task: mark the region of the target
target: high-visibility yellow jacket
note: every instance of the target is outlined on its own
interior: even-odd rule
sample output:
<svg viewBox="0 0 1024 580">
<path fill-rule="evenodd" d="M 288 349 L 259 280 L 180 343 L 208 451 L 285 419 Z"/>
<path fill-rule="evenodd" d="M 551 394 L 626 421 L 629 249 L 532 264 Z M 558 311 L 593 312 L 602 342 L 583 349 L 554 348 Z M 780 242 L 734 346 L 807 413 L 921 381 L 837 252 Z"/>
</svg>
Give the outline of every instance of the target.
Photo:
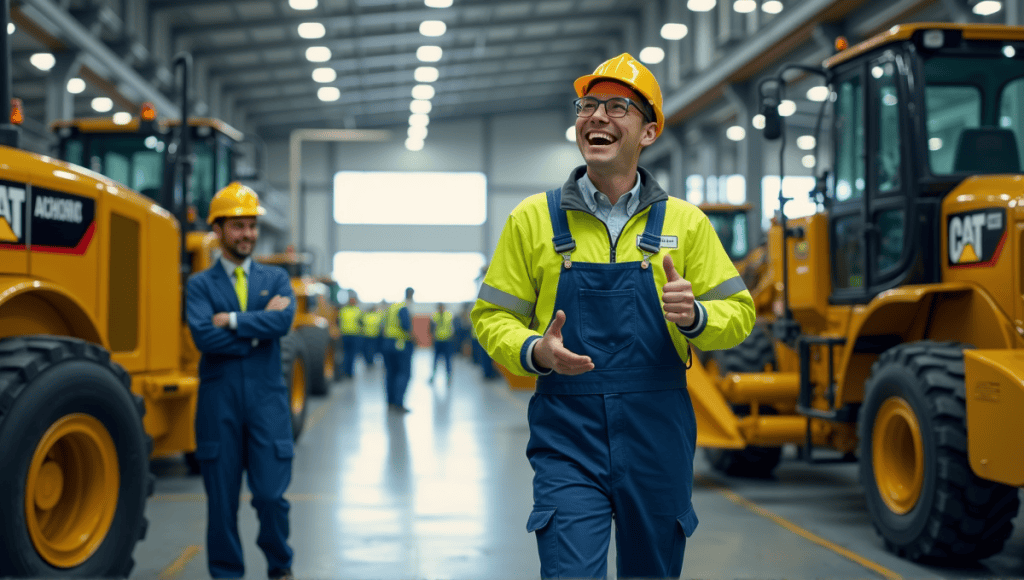
<svg viewBox="0 0 1024 580">
<path fill-rule="evenodd" d="M 755 313 L 752 299 L 708 219 L 697 207 L 681 199 L 669 197 L 646 170 L 639 168 L 642 182 L 637 210 L 624 227 L 613 249 L 606 226 L 590 212 L 576 184 L 586 168 L 582 166 L 575 169 L 562 187 L 561 207 L 567 210 L 568 225 L 577 245 L 571 254 L 571 262 L 595 262 L 600 263 L 640 261 L 643 255 L 637 241 L 644 229 L 651 204 L 663 199 L 667 201 L 660 251 L 649 258 L 659 299 L 667 279 L 663 266 L 664 254 L 670 254 L 678 273 L 692 284 L 694 297 L 704 308 L 704 325 L 689 340 L 702 351 L 730 348 L 738 344 L 748 335 L 754 325 Z M 514 374 L 531 375 L 523 365 L 521 357 L 534 336 L 541 336 L 551 320 L 563 258 L 555 250 L 552 242 L 553 230 L 544 192 L 529 197 L 518 205 L 508 217 L 471 314 L 474 329 L 482 346 L 501 364 Z M 681 360 L 688 360 L 688 339 L 675 324 L 664 320 Z"/>
<path fill-rule="evenodd" d="M 358 335 L 362 333 L 361 320 L 363 314 L 358 305 L 351 304 L 341 307 L 339 313 L 339 321 L 342 334 L 349 335 Z"/>
<path fill-rule="evenodd" d="M 385 338 L 395 340 L 397 348 L 400 350 L 404 349 L 405 342 L 411 340 L 412 336 L 411 331 L 411 316 L 408 320 L 410 327 L 408 330 L 402 328 L 401 310 L 407 307 L 406 302 L 397 302 L 390 305 L 387 311 L 383 332 Z"/>
<path fill-rule="evenodd" d="M 384 315 L 381 311 L 372 310 L 365 313 L 362 318 L 363 334 L 366 337 L 375 338 L 381 335 L 381 325 Z"/>
<path fill-rule="evenodd" d="M 445 311 L 441 313 L 436 312 L 431 315 L 431 327 L 433 336 L 435 340 L 444 341 L 450 340 L 454 334 L 454 330 L 453 317 L 451 311 Z"/>
</svg>

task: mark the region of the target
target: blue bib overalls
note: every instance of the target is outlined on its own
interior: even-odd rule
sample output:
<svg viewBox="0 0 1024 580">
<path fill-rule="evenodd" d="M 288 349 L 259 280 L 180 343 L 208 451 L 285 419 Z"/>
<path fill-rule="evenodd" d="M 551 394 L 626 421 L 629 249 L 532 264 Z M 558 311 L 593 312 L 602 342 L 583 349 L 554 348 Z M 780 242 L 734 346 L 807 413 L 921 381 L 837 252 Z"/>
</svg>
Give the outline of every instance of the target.
<svg viewBox="0 0 1024 580">
<path fill-rule="evenodd" d="M 671 342 L 648 257 L 658 252 L 666 202 L 652 204 L 640 245 L 646 258 L 641 262 L 599 263 L 570 262 L 570 251 L 575 248 L 564 209 L 560 209 L 560 189 L 548 192 L 548 205 L 555 236 L 553 242 L 563 259 L 554 308 L 564 310 L 567 319 L 562 331 L 565 348 L 592 357 L 595 369 L 578 376 L 551 374 L 540 376 L 527 414 L 531 433 L 526 453 L 534 469 L 534 507 L 526 528 L 537 536 L 542 578 L 605 578 L 612 518 L 615 522 L 619 577 L 679 577 L 686 540 L 698 523 L 691 506 L 692 470 L 696 436 L 695 417 L 685 382 L 685 366 Z"/>
</svg>

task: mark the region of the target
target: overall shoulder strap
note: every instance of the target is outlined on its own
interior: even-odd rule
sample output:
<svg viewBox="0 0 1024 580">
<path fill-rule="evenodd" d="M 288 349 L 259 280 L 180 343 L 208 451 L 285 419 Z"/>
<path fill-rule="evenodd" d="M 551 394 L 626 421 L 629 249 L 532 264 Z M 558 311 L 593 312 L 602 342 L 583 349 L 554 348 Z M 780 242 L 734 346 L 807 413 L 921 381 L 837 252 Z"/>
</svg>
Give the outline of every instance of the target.
<svg viewBox="0 0 1024 580">
<path fill-rule="evenodd" d="M 549 213 L 553 229 L 554 236 L 552 240 L 554 245 L 555 251 L 560 254 L 574 250 L 576 246 L 575 242 L 570 232 L 568 225 L 566 212 L 560 208 L 561 188 L 557 188 L 546 192 Z"/>
<path fill-rule="evenodd" d="M 661 240 L 661 234 L 664 222 L 666 203 L 664 199 L 651 205 L 645 228 L 638 245 L 642 250 L 652 253 L 656 253 L 660 250 Z"/>
</svg>

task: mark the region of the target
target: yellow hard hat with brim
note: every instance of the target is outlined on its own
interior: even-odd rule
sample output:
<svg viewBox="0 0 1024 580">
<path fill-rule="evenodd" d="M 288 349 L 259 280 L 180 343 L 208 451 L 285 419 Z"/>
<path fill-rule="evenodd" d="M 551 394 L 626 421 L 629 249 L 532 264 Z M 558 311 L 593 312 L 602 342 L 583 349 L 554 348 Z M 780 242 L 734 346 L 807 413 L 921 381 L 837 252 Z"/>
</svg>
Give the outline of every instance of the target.
<svg viewBox="0 0 1024 580">
<path fill-rule="evenodd" d="M 207 221 L 212 225 L 218 218 L 241 217 L 255 217 L 265 215 L 266 211 L 259 203 L 258 195 L 253 189 L 238 182 L 233 182 L 217 192 L 210 203 Z"/>
<path fill-rule="evenodd" d="M 580 77 L 573 83 L 578 97 L 583 97 L 596 80 L 610 80 L 622 83 L 630 87 L 646 99 L 654 112 L 657 124 L 656 135 L 660 135 L 664 126 L 663 99 L 660 87 L 652 72 L 626 52 L 606 61 L 597 67 L 592 74 Z"/>
</svg>

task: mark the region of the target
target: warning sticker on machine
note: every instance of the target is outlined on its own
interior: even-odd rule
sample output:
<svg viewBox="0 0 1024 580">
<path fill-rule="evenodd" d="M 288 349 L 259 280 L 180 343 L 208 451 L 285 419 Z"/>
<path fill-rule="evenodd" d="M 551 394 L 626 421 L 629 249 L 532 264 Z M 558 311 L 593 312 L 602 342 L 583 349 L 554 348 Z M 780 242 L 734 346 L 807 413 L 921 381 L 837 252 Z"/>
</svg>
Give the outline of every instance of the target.
<svg viewBox="0 0 1024 580">
<path fill-rule="evenodd" d="M 88 247 L 95 230 L 95 199 L 35 187 L 32 193 L 31 234 L 31 245 L 32 251 L 79 254 L 84 253 Z"/>
<path fill-rule="evenodd" d="M 950 215 L 948 219 L 948 258 L 950 267 L 973 267 L 994 265 L 1005 240 L 1005 209 L 992 209 L 978 210 Z"/>
</svg>

